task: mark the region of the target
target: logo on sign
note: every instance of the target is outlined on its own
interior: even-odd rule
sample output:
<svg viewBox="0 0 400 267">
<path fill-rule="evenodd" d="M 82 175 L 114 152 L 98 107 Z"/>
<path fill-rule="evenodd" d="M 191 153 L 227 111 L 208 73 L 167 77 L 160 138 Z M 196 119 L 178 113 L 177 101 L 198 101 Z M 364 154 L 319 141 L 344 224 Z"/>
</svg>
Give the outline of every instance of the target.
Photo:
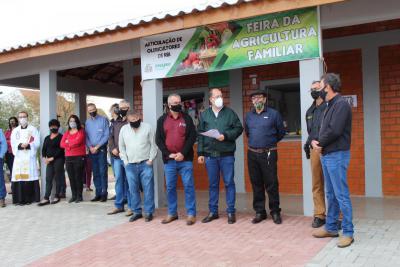
<svg viewBox="0 0 400 267">
<path fill-rule="evenodd" d="M 153 72 L 153 68 L 151 64 L 147 64 L 144 69 L 145 72 L 148 73 Z"/>
</svg>

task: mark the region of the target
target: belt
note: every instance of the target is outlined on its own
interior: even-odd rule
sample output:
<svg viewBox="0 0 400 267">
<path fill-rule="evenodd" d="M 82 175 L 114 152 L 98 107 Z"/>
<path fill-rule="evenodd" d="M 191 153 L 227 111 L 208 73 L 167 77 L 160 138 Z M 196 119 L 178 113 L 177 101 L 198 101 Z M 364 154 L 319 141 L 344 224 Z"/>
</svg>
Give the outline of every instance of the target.
<svg viewBox="0 0 400 267">
<path fill-rule="evenodd" d="M 254 148 L 248 147 L 248 150 L 256 153 L 267 153 L 271 151 L 276 151 L 277 149 L 277 147 L 267 148 Z"/>
</svg>

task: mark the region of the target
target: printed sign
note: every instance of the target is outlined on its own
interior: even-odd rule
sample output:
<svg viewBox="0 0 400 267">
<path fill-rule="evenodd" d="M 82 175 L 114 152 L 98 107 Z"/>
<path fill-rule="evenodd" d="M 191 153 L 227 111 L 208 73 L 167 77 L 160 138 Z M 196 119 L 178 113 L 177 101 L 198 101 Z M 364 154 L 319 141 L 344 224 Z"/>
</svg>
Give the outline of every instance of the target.
<svg viewBox="0 0 400 267">
<path fill-rule="evenodd" d="M 147 37 L 141 39 L 141 60 L 142 76 L 143 80 L 177 76 L 197 73 L 210 72 L 290 61 L 320 57 L 319 36 L 319 29 L 317 9 L 313 8 L 302 9 L 272 14 L 236 21 L 227 22 Z"/>
</svg>

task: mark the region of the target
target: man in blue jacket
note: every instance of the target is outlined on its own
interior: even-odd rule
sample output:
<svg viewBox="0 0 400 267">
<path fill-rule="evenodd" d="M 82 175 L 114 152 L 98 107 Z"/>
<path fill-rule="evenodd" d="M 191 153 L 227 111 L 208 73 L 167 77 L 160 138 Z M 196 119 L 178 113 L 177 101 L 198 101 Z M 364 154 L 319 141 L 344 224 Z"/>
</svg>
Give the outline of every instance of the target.
<svg viewBox="0 0 400 267">
<path fill-rule="evenodd" d="M 265 191 L 267 192 L 269 200 L 269 205 L 270 213 L 275 224 L 281 224 L 282 221 L 280 213 L 279 184 L 277 174 L 277 162 L 278 158 L 277 151 L 277 143 L 284 137 L 285 133 L 283 121 L 279 112 L 271 108 L 266 106 L 267 94 L 266 90 L 257 90 L 251 94 L 251 99 L 254 106 L 254 109 L 246 114 L 245 125 L 245 131 L 248 138 L 248 168 L 253 190 L 253 207 L 256 213 L 252 221 L 253 224 L 259 223 L 267 218 L 265 206 Z"/>
</svg>

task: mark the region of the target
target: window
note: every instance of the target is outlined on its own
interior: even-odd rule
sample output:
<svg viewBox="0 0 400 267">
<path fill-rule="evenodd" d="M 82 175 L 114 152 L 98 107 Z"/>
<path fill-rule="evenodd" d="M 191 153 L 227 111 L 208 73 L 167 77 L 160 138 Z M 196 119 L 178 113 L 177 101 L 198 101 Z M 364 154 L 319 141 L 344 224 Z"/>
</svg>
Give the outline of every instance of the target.
<svg viewBox="0 0 400 267">
<path fill-rule="evenodd" d="M 301 136 L 301 118 L 300 95 L 300 85 L 298 79 L 290 79 L 286 80 L 265 81 L 261 83 L 262 88 L 268 91 L 268 106 L 277 110 L 281 114 L 287 134 L 285 138 L 297 138 Z"/>
</svg>

